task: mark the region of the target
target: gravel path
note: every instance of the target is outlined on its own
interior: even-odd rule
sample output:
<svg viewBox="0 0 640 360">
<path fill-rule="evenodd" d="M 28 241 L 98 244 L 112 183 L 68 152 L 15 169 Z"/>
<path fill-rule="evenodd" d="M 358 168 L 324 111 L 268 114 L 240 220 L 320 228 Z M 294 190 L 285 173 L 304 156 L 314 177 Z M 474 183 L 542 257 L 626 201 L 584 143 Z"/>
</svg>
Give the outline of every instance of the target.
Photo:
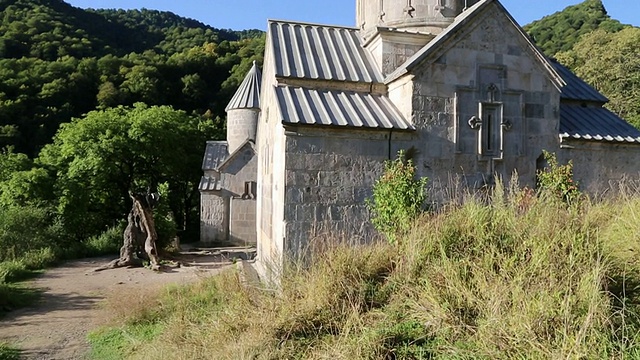
<svg viewBox="0 0 640 360">
<path fill-rule="evenodd" d="M 92 272 L 95 268 L 108 262 L 111 258 L 99 258 L 74 261 L 49 271 L 32 281 L 32 286 L 44 290 L 41 300 L 33 306 L 10 313 L 0 320 L 0 341 L 5 341 L 20 348 L 24 359 L 87 359 L 89 346 L 86 340 L 87 333 L 98 326 L 106 316 L 98 305 L 109 294 L 125 290 L 130 292 L 145 285 L 159 286 L 170 283 L 184 283 L 218 272 L 220 268 L 229 264 L 221 262 L 204 271 L 194 267 L 175 268 L 167 272 L 156 272 L 146 269 L 117 269 L 98 272 Z"/>
</svg>

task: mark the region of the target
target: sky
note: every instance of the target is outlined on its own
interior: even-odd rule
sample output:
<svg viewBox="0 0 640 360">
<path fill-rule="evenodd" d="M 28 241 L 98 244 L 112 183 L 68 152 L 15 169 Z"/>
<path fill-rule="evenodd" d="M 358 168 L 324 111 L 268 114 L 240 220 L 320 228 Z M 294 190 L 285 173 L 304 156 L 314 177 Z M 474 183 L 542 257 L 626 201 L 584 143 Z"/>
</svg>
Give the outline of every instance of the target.
<svg viewBox="0 0 640 360">
<path fill-rule="evenodd" d="M 184 17 L 195 19 L 213 27 L 236 30 L 253 29 L 266 30 L 267 19 L 290 20 L 326 24 L 353 26 L 355 22 L 355 0 L 192 0 L 65 0 L 72 5 L 81 8 L 110 8 L 135 9 L 144 8 L 157 10 L 170 11 Z M 567 7 L 581 2 L 581 0 L 502 0 L 501 2 L 521 25 L 525 25 L 546 15 L 550 15 Z M 605 6 L 612 17 L 626 24 L 640 26 L 640 0 L 603 0 Z"/>
</svg>

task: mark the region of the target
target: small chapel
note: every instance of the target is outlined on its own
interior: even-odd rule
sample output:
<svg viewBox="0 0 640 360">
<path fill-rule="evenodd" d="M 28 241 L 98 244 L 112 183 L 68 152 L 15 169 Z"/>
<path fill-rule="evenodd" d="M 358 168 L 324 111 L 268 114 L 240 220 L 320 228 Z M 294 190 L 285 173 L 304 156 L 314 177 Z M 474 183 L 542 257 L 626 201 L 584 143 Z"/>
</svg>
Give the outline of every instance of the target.
<svg viewBox="0 0 640 360">
<path fill-rule="evenodd" d="M 262 74 L 255 63 L 227 108 L 227 142 L 208 142 L 202 168 L 202 241 L 226 240 L 238 244 L 257 244 L 258 253 L 257 268 L 263 277 L 277 276 L 285 261 L 303 256 L 320 236 L 329 234 L 356 243 L 367 242 L 374 234 L 365 203 L 387 160 L 394 159 L 399 151 L 411 149 L 419 175 L 429 178 L 430 193 L 437 201 L 455 178 L 471 190 L 493 185 L 497 176 L 507 180 L 516 174 L 520 185 L 535 187 L 537 170 L 544 168 L 543 150 L 556 153 L 560 162 L 574 161 L 574 175 L 582 190 L 598 194 L 625 177 L 636 178 L 640 173 L 640 132 L 604 107 L 609 100 L 557 62 L 540 51 L 499 0 L 356 0 L 356 27 L 348 27 L 269 20 Z"/>
</svg>

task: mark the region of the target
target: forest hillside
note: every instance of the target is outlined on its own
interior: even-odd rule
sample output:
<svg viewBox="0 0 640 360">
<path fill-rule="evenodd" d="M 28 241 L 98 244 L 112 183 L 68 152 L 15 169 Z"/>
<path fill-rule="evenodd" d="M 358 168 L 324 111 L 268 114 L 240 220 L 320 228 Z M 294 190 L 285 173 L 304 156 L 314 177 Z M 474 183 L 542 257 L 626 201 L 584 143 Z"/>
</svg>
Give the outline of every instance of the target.
<svg viewBox="0 0 640 360">
<path fill-rule="evenodd" d="M 18 151 L 35 157 L 44 144 L 50 143 L 60 124 L 67 122 L 92 110 L 143 102 L 149 105 L 167 105 L 199 115 L 207 114 L 212 119 L 224 117 L 223 109 L 253 59 L 261 60 L 263 52 L 263 33 L 257 30 L 237 31 L 219 29 L 167 12 L 148 10 L 81 10 L 59 0 L 1 0 L 0 7 L 3 15 L 0 20 L 0 147 L 11 145 Z"/>
<path fill-rule="evenodd" d="M 602 0 L 586 0 L 581 3 L 568 7 L 562 11 L 543 18 L 524 27 L 542 50 L 550 57 L 554 57 L 610 99 L 608 108 L 635 126 L 640 128 L 640 28 L 623 24 L 609 16 Z"/>
</svg>

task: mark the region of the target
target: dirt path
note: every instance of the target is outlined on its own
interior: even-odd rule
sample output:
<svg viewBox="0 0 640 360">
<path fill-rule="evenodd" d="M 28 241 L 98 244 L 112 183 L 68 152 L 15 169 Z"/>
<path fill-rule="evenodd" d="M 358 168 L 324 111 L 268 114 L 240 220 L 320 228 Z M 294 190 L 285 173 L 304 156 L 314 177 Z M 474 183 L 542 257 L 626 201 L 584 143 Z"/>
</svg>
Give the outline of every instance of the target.
<svg viewBox="0 0 640 360">
<path fill-rule="evenodd" d="M 99 320 L 106 318 L 98 305 L 107 295 L 151 284 L 158 286 L 170 283 L 182 283 L 196 280 L 204 276 L 215 274 L 229 262 L 219 261 L 209 262 L 206 269 L 191 267 L 185 267 L 159 273 L 146 269 L 118 269 L 99 272 L 91 272 L 97 267 L 111 260 L 111 258 L 99 258 L 74 261 L 50 270 L 32 282 L 33 286 L 44 291 L 41 300 L 32 307 L 19 310 L 9 314 L 0 321 L 0 341 L 6 341 L 20 348 L 25 359 L 85 359 L 90 349 L 85 337 L 89 331 L 100 325 Z"/>
</svg>

